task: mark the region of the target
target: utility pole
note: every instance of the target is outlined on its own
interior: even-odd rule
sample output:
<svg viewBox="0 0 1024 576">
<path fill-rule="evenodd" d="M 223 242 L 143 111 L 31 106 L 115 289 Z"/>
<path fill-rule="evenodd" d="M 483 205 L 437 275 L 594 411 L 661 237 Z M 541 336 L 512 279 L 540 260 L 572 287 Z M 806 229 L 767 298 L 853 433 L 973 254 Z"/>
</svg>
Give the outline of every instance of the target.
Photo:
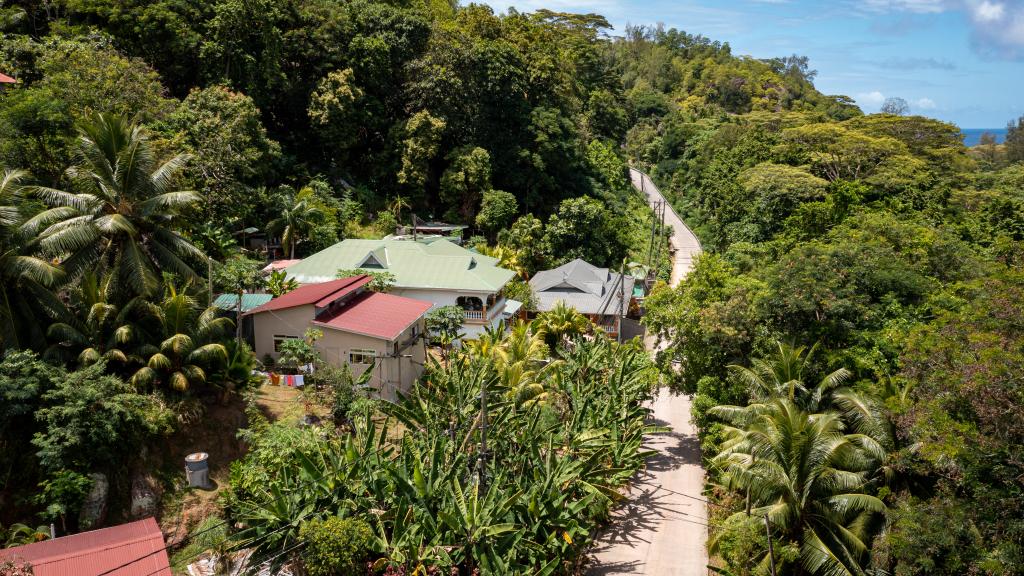
<svg viewBox="0 0 1024 576">
<path fill-rule="evenodd" d="M 213 280 L 212 275 L 213 263 L 213 259 L 210 257 L 208 257 L 208 307 L 211 307 L 213 304 Z"/>
<path fill-rule="evenodd" d="M 487 379 L 486 377 L 481 380 L 481 386 L 480 399 L 481 403 L 480 410 L 480 445 L 477 465 L 478 483 L 482 488 L 486 486 L 486 472 L 487 446 L 487 431 L 488 425 L 487 402 Z"/>
<path fill-rule="evenodd" d="M 620 292 L 618 309 L 616 312 L 616 316 L 618 325 L 617 334 L 617 342 L 621 344 L 623 339 L 622 336 L 623 325 L 622 320 L 624 318 L 625 314 L 622 307 L 626 307 L 628 313 L 628 306 L 625 297 L 625 287 L 624 283 L 625 275 L 625 268 L 626 260 L 624 259 L 620 268 Z"/>
<path fill-rule="evenodd" d="M 768 517 L 765 513 L 762 517 L 764 521 L 768 543 L 768 548 L 770 557 L 771 575 L 773 576 L 777 576 L 776 573 L 775 560 L 773 546 Z"/>
</svg>

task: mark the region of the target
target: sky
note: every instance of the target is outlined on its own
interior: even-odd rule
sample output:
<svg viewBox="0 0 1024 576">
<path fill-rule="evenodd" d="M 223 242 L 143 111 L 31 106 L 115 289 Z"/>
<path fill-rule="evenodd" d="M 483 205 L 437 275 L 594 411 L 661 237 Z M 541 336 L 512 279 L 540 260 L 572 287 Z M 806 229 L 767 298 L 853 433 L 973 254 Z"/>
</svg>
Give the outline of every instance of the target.
<svg viewBox="0 0 1024 576">
<path fill-rule="evenodd" d="M 816 87 L 824 93 L 851 95 L 866 113 L 876 112 L 887 97 L 901 97 L 910 104 L 911 112 L 956 123 L 963 128 L 1002 128 L 1010 120 L 1024 114 L 1024 0 L 737 0 L 729 2 L 710 0 L 475 0 L 503 13 L 509 6 L 526 13 L 542 7 L 558 11 L 604 14 L 615 28 L 610 34 L 621 34 L 626 24 L 658 24 L 704 35 L 730 44 L 733 53 L 765 58 L 795 54 L 809 56 L 811 68 L 817 70 Z"/>
</svg>

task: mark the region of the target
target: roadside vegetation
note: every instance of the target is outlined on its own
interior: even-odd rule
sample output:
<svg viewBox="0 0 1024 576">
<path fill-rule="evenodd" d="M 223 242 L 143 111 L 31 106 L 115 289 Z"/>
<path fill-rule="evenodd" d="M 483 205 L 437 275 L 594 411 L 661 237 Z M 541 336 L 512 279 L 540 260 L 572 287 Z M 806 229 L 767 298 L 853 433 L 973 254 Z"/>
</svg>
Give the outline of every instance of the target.
<svg viewBox="0 0 1024 576">
<path fill-rule="evenodd" d="M 806 57 L 757 60 L 733 55 L 728 45 L 674 29 L 630 27 L 614 38 L 604 17 L 547 11 L 496 15 L 487 7 L 444 1 L 309 0 L 63 0 L 0 3 L 0 71 L 19 80 L 0 92 L 0 540 L 13 545 L 71 532 L 131 518 L 133 487 L 152 489 L 157 505 L 134 513 L 161 514 L 179 572 L 198 553 L 256 548 L 255 559 L 303 562 L 310 573 L 571 573 L 629 477 L 643 465 L 644 403 L 659 377 L 692 394 L 708 471 L 714 569 L 736 575 L 791 574 L 1015 574 L 1024 563 L 1022 328 L 1024 324 L 1024 119 L 1013 122 L 1006 142 L 965 149 L 955 125 L 893 113 L 864 116 L 848 97 L 820 94 Z M 652 365 L 637 345 L 596 341 L 586 320 L 565 307 L 509 331 L 456 346 L 459 311 L 442 309 L 430 318 L 439 359 L 409 396 L 393 406 L 367 400 L 351 371 L 323 366 L 306 394 L 260 386 L 255 359 L 227 311 L 211 307 L 214 294 L 295 289 L 286 273 L 261 276 L 267 255 L 251 249 L 252 235 L 280 246 L 277 257 L 302 258 L 346 238 L 383 237 L 415 217 L 467 225 L 470 244 L 519 274 L 506 293 L 530 306 L 529 277 L 574 258 L 667 280 L 670 262 L 650 210 L 629 185 L 627 164 L 648 170 L 708 251 L 679 289 L 659 288 L 645 300 L 646 326 L 666 344 Z M 208 494 L 183 487 L 181 456 L 199 449 L 211 452 L 217 489 Z M 313 333 L 285 344 L 287 364 L 314 363 Z M 107 490 L 107 518 L 79 512 Z M 394 280 L 378 274 L 373 287 L 384 292 Z"/>
<path fill-rule="evenodd" d="M 1024 170 L 1017 146 L 1023 133 L 1013 130 L 1008 144 L 964 148 L 958 127 L 929 118 L 892 114 L 862 115 L 843 101 L 806 93 L 813 74 L 803 59 L 734 63 L 725 47 L 673 31 L 639 29 L 617 48 L 627 90 L 663 104 L 632 127 L 625 144 L 636 162 L 647 168 L 707 249 L 678 289 L 658 288 L 647 300 L 645 324 L 667 344 L 658 362 L 682 390 L 692 393 L 710 482 L 713 563 L 726 574 L 768 574 L 771 562 L 763 517 L 768 517 L 778 574 L 1015 574 L 1024 562 L 1021 463 L 1017 454 L 1024 429 L 1016 416 L 1024 391 L 1020 377 L 1024 236 Z M 710 61 L 736 80 L 695 98 L 691 79 Z M 757 82 L 755 73 L 772 69 L 788 80 L 781 84 Z"/>
</svg>

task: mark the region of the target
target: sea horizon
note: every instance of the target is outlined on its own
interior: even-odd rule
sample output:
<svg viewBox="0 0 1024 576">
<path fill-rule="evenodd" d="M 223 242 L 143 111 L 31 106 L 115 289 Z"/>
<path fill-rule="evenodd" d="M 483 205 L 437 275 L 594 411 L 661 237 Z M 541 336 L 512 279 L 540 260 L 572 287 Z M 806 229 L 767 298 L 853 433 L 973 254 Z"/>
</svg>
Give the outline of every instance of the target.
<svg viewBox="0 0 1024 576">
<path fill-rule="evenodd" d="M 969 147 L 977 145 L 980 143 L 981 136 L 986 133 L 990 133 L 994 135 L 997 143 L 1004 143 L 1007 133 L 1007 127 L 1000 128 L 960 128 L 964 138 L 964 144 Z"/>
</svg>

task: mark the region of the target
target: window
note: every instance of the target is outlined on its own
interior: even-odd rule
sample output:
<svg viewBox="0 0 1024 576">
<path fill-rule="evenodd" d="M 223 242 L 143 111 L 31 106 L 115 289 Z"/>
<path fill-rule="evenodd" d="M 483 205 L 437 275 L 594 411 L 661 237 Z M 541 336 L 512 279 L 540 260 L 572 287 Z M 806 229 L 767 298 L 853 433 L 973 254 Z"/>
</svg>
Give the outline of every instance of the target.
<svg viewBox="0 0 1024 576">
<path fill-rule="evenodd" d="M 299 339 L 300 337 L 296 336 L 282 335 L 274 335 L 274 351 L 279 353 L 280 351 L 280 344 L 287 340 Z"/>
<path fill-rule="evenodd" d="M 360 364 L 364 365 L 373 364 L 377 354 L 376 350 L 366 349 L 350 349 L 349 354 L 349 364 Z"/>
</svg>

